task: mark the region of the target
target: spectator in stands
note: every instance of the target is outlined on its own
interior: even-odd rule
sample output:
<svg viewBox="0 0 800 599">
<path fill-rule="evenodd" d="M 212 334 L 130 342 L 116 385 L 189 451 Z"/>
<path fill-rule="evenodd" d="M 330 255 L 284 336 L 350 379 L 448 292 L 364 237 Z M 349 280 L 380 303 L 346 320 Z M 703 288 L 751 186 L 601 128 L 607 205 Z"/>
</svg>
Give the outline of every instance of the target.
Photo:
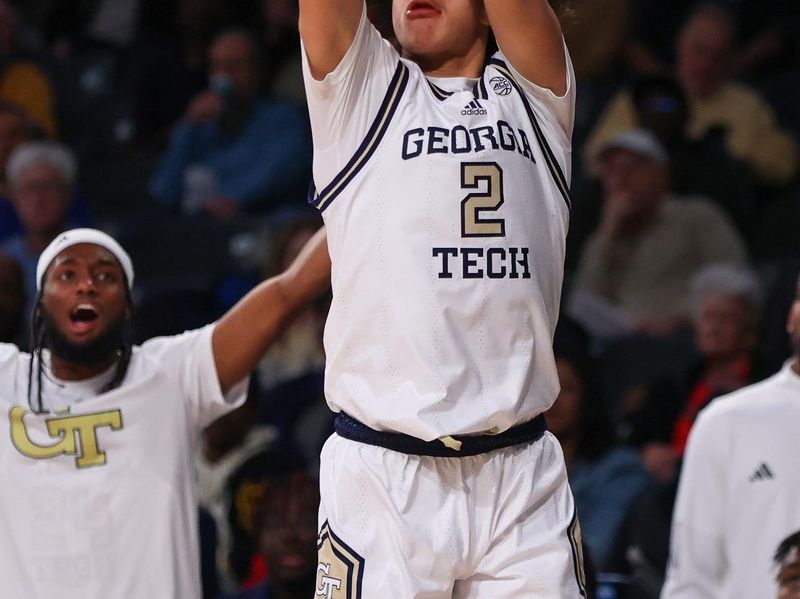
<svg viewBox="0 0 800 599">
<path fill-rule="evenodd" d="M 779 599 L 800 599 L 800 531 L 797 531 L 783 540 L 776 551 L 774 558 L 775 563 L 778 568 L 778 577 L 779 591 L 777 597 Z"/>
<path fill-rule="evenodd" d="M 229 586 L 226 590 L 231 591 L 240 588 L 248 588 L 264 581 L 267 571 L 259 551 L 259 541 L 264 519 L 267 515 L 264 510 L 264 500 L 270 492 L 283 487 L 299 472 L 306 472 L 306 465 L 301 455 L 289 444 L 276 443 L 251 457 L 238 467 L 229 477 L 226 492 L 230 498 L 227 516 L 232 535 L 230 549 L 227 556 L 228 570 L 233 576 L 234 587 Z"/>
<path fill-rule="evenodd" d="M 307 308 L 273 345 L 265 355 L 258 368 L 259 383 L 266 392 L 276 385 L 314 371 L 321 372 L 324 366 L 324 352 L 322 344 L 322 337 L 328 303 L 324 300 Z M 319 215 L 312 212 L 299 214 L 290 218 L 279 227 L 274 236 L 268 262 L 263 274 L 264 278 L 268 278 L 284 270 L 297 255 L 304 245 L 322 225 Z"/>
<path fill-rule="evenodd" d="M 703 4 L 690 17 L 678 35 L 675 74 L 689 100 L 690 116 L 687 132 L 688 137 L 696 140 L 719 131 L 723 136 L 726 149 L 732 157 L 745 163 L 759 182 L 777 186 L 786 184 L 798 170 L 798 150 L 796 142 L 778 126 L 774 113 L 758 92 L 742 84 L 733 82 L 729 76 L 737 24 L 730 12 L 715 4 Z M 629 90 L 623 90 L 609 104 L 586 144 L 584 154 L 585 163 L 595 168 L 599 152 L 607 141 L 618 133 L 640 125 Z"/>
<path fill-rule="evenodd" d="M 23 337 L 26 322 L 25 311 L 26 299 L 23 281 L 23 272 L 17 261 L 11 257 L 0 254 L 0 343 L 12 343 L 22 347 L 26 347 Z"/>
<path fill-rule="evenodd" d="M 594 363 L 588 351 L 586 333 L 568 321 L 561 321 L 555 337 L 554 350 L 561 391 L 556 401 L 546 415 L 549 429 L 558 439 L 563 449 L 570 482 L 581 524 L 582 535 L 594 563 L 602 571 L 618 527 L 625 516 L 629 503 L 650 481 L 634 450 L 619 445 L 603 399 L 598 396 L 599 383 L 596 378 Z"/>
<path fill-rule="evenodd" d="M 17 147 L 9 159 L 6 171 L 10 189 L 10 198 L 23 229 L 20 233 L 6 240 L 0 247 L 0 252 L 11 256 L 19 262 L 24 272 L 26 294 L 29 302 L 36 296 L 36 265 L 40 254 L 56 236 L 67 228 L 68 214 L 72 201 L 77 169 L 76 159 L 69 149 L 57 142 L 27 142 Z"/>
<path fill-rule="evenodd" d="M 0 242 L 15 234 L 20 232 L 21 227 L 14 211 L 13 207 L 8 199 L 8 186 L 6 178 L 6 169 L 9 158 L 18 145 L 31 139 L 33 132 L 33 128 L 24 111 L 16 106 L 0 100 Z"/>
<path fill-rule="evenodd" d="M 667 336 L 688 322 L 689 280 L 702 266 L 717 262 L 743 263 L 747 260 L 744 245 L 729 221 L 712 203 L 700 198 L 680 198 L 671 194 L 666 151 L 652 134 L 643 130 L 634 130 L 619 135 L 606 143 L 601 152 L 601 177 L 604 195 L 600 224 L 586 244 L 579 264 L 569 311 L 594 333 L 624 334 L 638 332 Z M 598 327 L 602 317 L 606 326 L 603 332 Z"/>
<path fill-rule="evenodd" d="M 49 79 L 43 70 L 32 61 L 18 55 L 16 38 L 18 26 L 16 14 L 10 5 L 4 0 L 0 0 L 0 62 L 2 66 L 0 73 L 0 99 L 21 108 L 36 126 L 49 137 L 54 137 L 56 133 L 56 126 L 54 96 Z"/>
<path fill-rule="evenodd" d="M 699 140 L 689 138 L 687 134 L 690 116 L 688 100 L 680 84 L 670 77 L 648 77 L 636 80 L 631 87 L 631 95 L 637 118 L 643 128 L 649 130 L 656 136 L 668 152 L 670 177 L 672 191 L 679 195 L 701 195 L 711 200 L 726 212 L 737 225 L 740 231 L 747 231 L 753 220 L 755 203 L 752 179 L 740 163 L 730 157 L 724 146 L 724 139 L 720 136 L 708 135 Z"/>
<path fill-rule="evenodd" d="M 230 476 L 249 458 L 266 450 L 275 439 L 276 433 L 272 427 L 258 426 L 258 393 L 256 381 L 251 378 L 246 399 L 243 405 L 210 424 L 203 432 L 202 445 L 195 460 L 198 477 L 198 499 L 200 506 L 213 517 L 216 528 L 216 566 L 218 574 L 224 588 L 233 588 L 233 578 L 227 561 L 231 548 L 231 534 L 228 518 L 231 497 L 227 493 Z"/>
<path fill-rule="evenodd" d="M 319 505 L 319 491 L 315 480 L 302 470 L 294 470 L 273 479 L 267 486 L 261 500 L 260 510 L 263 514 L 259 545 L 261 557 L 268 573 L 266 580 L 252 588 L 225 596 L 220 599 L 306 599 L 314 595 L 317 570 L 317 517 Z"/>
<path fill-rule="evenodd" d="M 734 391 L 763 378 L 763 372 L 756 351 L 762 293 L 759 281 L 751 270 L 725 264 L 706 266 L 691 281 L 692 311 L 695 338 L 694 342 L 698 358 L 686 381 L 664 380 L 654 383 L 648 392 L 645 405 L 629 419 L 632 430 L 631 443 L 642 448 L 642 459 L 653 476 L 666 483 L 671 482 L 677 474 L 678 461 L 683 455 L 690 430 L 698 414 L 716 397 Z"/>
<path fill-rule="evenodd" d="M 236 29 L 219 34 L 210 46 L 210 89 L 201 93 L 192 100 L 184 117 L 175 128 L 168 150 L 158 166 L 150 185 L 152 195 L 161 203 L 176 206 L 183 201 L 184 212 L 204 210 L 221 219 L 234 217 L 246 209 L 254 209 L 304 197 L 310 174 L 311 144 L 306 118 L 299 106 L 286 102 L 264 98 L 260 92 L 260 61 L 258 47 L 252 36 Z"/>
<path fill-rule="evenodd" d="M 800 525 L 800 471 L 797 467 L 797 457 L 800 453 L 800 437 L 797 433 L 800 422 L 800 283 L 798 279 L 794 303 L 789 312 L 787 327 L 794 349 L 794 355 L 777 374 L 761 382 L 714 400 L 699 416 L 690 434 L 683 464 L 673 519 L 669 569 L 662 597 L 666 599 L 689 597 L 716 597 L 727 599 L 746 597 L 776 597 L 778 589 L 771 557 L 787 530 L 797 530 Z"/>
</svg>

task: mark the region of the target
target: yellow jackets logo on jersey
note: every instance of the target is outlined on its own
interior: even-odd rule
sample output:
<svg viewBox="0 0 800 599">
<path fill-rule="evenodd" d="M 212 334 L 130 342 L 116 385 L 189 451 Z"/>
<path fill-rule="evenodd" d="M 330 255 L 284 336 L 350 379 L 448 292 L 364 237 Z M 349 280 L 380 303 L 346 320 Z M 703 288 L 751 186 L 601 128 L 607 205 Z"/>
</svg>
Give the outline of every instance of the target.
<svg viewBox="0 0 800 599">
<path fill-rule="evenodd" d="M 327 599 L 359 599 L 361 595 L 361 589 L 364 566 L 364 559 L 335 535 L 326 521 L 322 526 L 318 538 L 318 564 L 315 596 Z"/>
<path fill-rule="evenodd" d="M 120 410 L 115 410 L 78 415 L 54 416 L 45 420 L 46 429 L 49 435 L 56 441 L 52 444 L 40 445 L 31 440 L 25 422 L 25 416 L 31 412 L 21 406 L 14 406 L 9 413 L 9 419 L 12 444 L 24 456 L 36 459 L 48 459 L 63 455 L 74 455 L 77 469 L 106 465 L 106 455 L 98 443 L 97 430 L 102 427 L 109 427 L 114 431 L 122 429 L 122 416 Z"/>
</svg>

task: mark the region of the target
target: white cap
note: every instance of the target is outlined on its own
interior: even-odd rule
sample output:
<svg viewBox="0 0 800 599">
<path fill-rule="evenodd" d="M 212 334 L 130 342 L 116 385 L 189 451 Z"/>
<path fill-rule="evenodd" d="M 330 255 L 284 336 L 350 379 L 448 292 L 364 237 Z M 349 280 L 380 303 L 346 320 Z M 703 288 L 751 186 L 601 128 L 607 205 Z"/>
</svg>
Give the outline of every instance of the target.
<svg viewBox="0 0 800 599">
<path fill-rule="evenodd" d="M 99 230 L 87 228 L 80 228 L 66 231 L 53 240 L 41 254 L 38 261 L 36 271 L 36 280 L 37 290 L 41 290 L 43 276 L 52 262 L 64 249 L 78 244 L 87 243 L 99 246 L 109 251 L 118 261 L 126 276 L 128 289 L 132 288 L 134 279 L 134 272 L 132 262 L 129 256 L 119 243 L 110 236 Z"/>
<path fill-rule="evenodd" d="M 660 164 L 665 164 L 668 160 L 668 154 L 656 136 L 649 131 L 644 129 L 635 129 L 617 135 L 602 145 L 599 154 L 600 158 L 609 151 L 614 150 L 625 150 L 638 155 L 649 158 Z"/>
</svg>

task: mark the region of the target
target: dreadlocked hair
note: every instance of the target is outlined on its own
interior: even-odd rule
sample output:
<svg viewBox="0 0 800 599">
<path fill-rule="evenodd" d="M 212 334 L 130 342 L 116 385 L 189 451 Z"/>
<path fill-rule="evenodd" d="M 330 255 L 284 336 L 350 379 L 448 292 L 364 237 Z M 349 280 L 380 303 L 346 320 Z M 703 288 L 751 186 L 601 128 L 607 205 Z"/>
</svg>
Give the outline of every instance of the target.
<svg viewBox="0 0 800 599">
<path fill-rule="evenodd" d="M 28 372 L 28 403 L 32 411 L 37 414 L 45 413 L 42 397 L 43 361 L 43 352 L 45 348 L 46 334 L 46 324 L 41 312 L 41 289 L 36 294 L 31 318 L 30 337 L 31 357 Z M 123 329 L 121 343 L 117 350 L 117 364 L 113 375 L 110 381 L 100 389 L 100 393 L 105 393 L 117 388 L 122 384 L 129 368 L 132 355 L 132 344 L 129 317 L 129 321 Z M 125 280 L 125 292 L 128 308 L 132 313 L 133 307 L 132 296 Z M 34 370 L 36 379 L 36 401 L 34 406 L 33 397 L 33 388 Z"/>
</svg>

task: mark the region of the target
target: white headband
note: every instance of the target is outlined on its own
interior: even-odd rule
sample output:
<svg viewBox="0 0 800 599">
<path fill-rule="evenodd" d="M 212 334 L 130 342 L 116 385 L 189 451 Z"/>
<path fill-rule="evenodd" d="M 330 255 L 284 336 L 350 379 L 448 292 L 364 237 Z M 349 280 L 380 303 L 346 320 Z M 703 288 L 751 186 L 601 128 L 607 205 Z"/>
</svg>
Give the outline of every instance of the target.
<svg viewBox="0 0 800 599">
<path fill-rule="evenodd" d="M 43 276 L 52 262 L 64 249 L 78 244 L 87 243 L 99 246 L 109 251 L 117 259 L 127 278 L 127 284 L 129 289 L 133 287 L 134 275 L 132 261 L 127 253 L 116 240 L 99 230 L 87 228 L 80 228 L 66 231 L 53 240 L 41 254 L 37 264 L 36 273 L 36 279 L 37 291 L 41 290 Z"/>
</svg>

